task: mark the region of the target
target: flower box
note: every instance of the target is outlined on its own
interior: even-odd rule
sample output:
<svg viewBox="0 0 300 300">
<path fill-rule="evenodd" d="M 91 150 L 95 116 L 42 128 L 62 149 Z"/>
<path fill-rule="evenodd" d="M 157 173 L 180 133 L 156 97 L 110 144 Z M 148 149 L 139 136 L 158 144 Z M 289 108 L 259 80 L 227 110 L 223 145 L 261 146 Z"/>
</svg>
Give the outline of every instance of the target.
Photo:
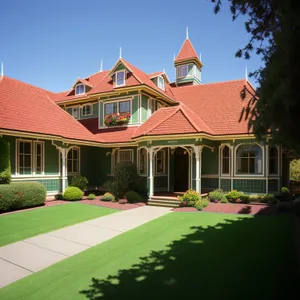
<svg viewBox="0 0 300 300">
<path fill-rule="evenodd" d="M 128 124 L 128 123 L 130 119 L 130 113 L 126 112 L 128 113 L 117 113 L 109 114 L 105 115 L 104 120 L 104 124 L 107 126 L 114 126 Z"/>
</svg>

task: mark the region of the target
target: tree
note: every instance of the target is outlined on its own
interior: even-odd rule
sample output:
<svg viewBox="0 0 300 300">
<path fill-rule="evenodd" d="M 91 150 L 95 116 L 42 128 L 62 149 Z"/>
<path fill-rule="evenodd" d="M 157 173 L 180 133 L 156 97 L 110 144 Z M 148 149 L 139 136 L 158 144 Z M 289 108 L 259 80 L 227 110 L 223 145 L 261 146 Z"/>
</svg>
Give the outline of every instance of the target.
<svg viewBox="0 0 300 300">
<path fill-rule="evenodd" d="M 292 161 L 291 160 L 290 166 L 290 170 L 291 174 L 290 179 L 296 181 L 300 182 L 300 159 L 296 159 Z"/>
<path fill-rule="evenodd" d="M 244 27 L 251 37 L 247 44 L 236 52 L 236 57 L 243 57 L 248 60 L 253 52 L 261 56 L 264 66 L 249 75 L 255 77 L 258 83 L 256 95 L 252 95 L 245 108 L 241 113 L 241 118 L 248 120 L 249 130 L 253 132 L 259 140 L 263 140 L 269 133 L 273 138 L 274 142 L 281 144 L 285 147 L 295 149 L 300 148 L 300 122 L 298 122 L 298 117 L 300 110 L 300 99 L 298 89 L 300 86 L 300 78 L 299 74 L 300 66 L 300 61 L 298 55 L 300 48 L 300 2 L 295 0 L 228 0 L 230 3 L 230 8 L 234 21 L 240 14 L 248 17 Z M 222 4 L 222 0 L 211 0 L 215 5 L 214 12 L 218 13 Z M 244 99 L 251 91 L 246 88 L 242 95 Z"/>
</svg>

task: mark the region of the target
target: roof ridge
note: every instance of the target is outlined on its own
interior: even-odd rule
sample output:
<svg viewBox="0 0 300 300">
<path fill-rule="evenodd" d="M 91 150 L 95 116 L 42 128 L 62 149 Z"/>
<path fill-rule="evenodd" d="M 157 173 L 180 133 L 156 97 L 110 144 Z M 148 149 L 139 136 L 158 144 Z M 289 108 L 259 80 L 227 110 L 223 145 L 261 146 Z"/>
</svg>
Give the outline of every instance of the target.
<svg viewBox="0 0 300 300">
<path fill-rule="evenodd" d="M 201 131 L 198 126 L 191 121 L 189 117 L 188 119 L 188 114 L 186 110 L 187 107 L 182 104 L 181 106 L 181 110 L 184 115 L 188 121 L 195 129 L 196 130 L 199 132 Z"/>
</svg>

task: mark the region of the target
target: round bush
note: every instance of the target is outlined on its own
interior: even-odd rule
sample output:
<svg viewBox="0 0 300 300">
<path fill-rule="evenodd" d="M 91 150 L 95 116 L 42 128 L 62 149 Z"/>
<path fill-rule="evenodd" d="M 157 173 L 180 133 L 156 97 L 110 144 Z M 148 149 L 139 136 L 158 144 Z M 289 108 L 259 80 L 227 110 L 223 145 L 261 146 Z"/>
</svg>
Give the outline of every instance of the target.
<svg viewBox="0 0 300 300">
<path fill-rule="evenodd" d="M 226 203 L 228 202 L 226 196 L 225 198 L 225 194 L 222 189 L 217 189 L 215 190 L 210 192 L 208 196 L 209 200 L 213 202 L 217 202 L 221 201 L 221 203 Z"/>
<path fill-rule="evenodd" d="M 16 182 L 9 184 L 0 184 L 0 212 L 3 212 L 13 210 L 38 206 L 43 205 L 46 199 L 46 190 L 45 186 L 40 183 L 36 182 Z"/>
<path fill-rule="evenodd" d="M 87 198 L 89 200 L 95 200 L 96 199 L 96 195 L 94 194 L 89 194 Z"/>
<path fill-rule="evenodd" d="M 72 181 L 70 186 L 79 188 L 79 189 L 83 191 L 87 188 L 88 182 L 87 178 L 83 176 L 79 175 L 77 175 L 72 177 Z"/>
<path fill-rule="evenodd" d="M 108 192 L 104 194 L 101 200 L 104 201 L 115 201 L 115 197 L 110 193 Z"/>
<path fill-rule="evenodd" d="M 73 201 L 81 200 L 83 196 L 83 193 L 79 188 L 75 187 L 68 187 L 63 194 L 63 198 L 64 200 Z"/>
<path fill-rule="evenodd" d="M 140 202 L 142 201 L 142 197 L 136 192 L 134 191 L 130 191 L 126 193 L 126 196 L 125 196 L 129 203 L 133 203 Z"/>
<path fill-rule="evenodd" d="M 191 189 L 189 189 L 189 190 L 185 192 L 183 196 L 178 196 L 178 200 L 181 202 L 181 206 L 194 206 L 197 201 L 201 199 L 201 194 Z"/>
</svg>

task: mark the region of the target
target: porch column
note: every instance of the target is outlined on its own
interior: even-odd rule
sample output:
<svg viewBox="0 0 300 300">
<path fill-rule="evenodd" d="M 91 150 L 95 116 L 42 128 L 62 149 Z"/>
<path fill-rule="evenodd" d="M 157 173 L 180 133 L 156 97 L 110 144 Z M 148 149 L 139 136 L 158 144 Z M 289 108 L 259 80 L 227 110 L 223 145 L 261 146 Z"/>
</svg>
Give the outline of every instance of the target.
<svg viewBox="0 0 300 300">
<path fill-rule="evenodd" d="M 196 164 L 196 191 L 200 193 L 201 195 L 201 160 L 202 146 L 195 146 L 194 148 L 195 152 Z"/>
<path fill-rule="evenodd" d="M 234 154 L 235 148 L 233 144 L 230 148 L 231 152 L 231 190 L 233 190 L 233 186 L 234 170 L 234 165 L 235 167 L 234 158 Z"/>
<path fill-rule="evenodd" d="M 67 156 L 67 149 L 65 148 L 60 148 L 60 151 L 62 155 L 62 192 L 64 192 L 66 188 L 67 174 L 67 166 L 66 162 Z"/>
<path fill-rule="evenodd" d="M 265 159 L 266 157 L 265 168 L 266 186 L 266 194 L 268 194 L 268 190 L 269 190 L 268 186 L 268 182 L 269 168 L 269 146 L 267 145 L 265 145 L 265 150 L 266 152 Z"/>
<path fill-rule="evenodd" d="M 149 150 L 148 148 L 149 154 L 149 182 L 150 180 L 149 197 L 150 197 L 154 195 L 154 186 L 153 169 L 153 151 L 152 146 Z"/>
</svg>

